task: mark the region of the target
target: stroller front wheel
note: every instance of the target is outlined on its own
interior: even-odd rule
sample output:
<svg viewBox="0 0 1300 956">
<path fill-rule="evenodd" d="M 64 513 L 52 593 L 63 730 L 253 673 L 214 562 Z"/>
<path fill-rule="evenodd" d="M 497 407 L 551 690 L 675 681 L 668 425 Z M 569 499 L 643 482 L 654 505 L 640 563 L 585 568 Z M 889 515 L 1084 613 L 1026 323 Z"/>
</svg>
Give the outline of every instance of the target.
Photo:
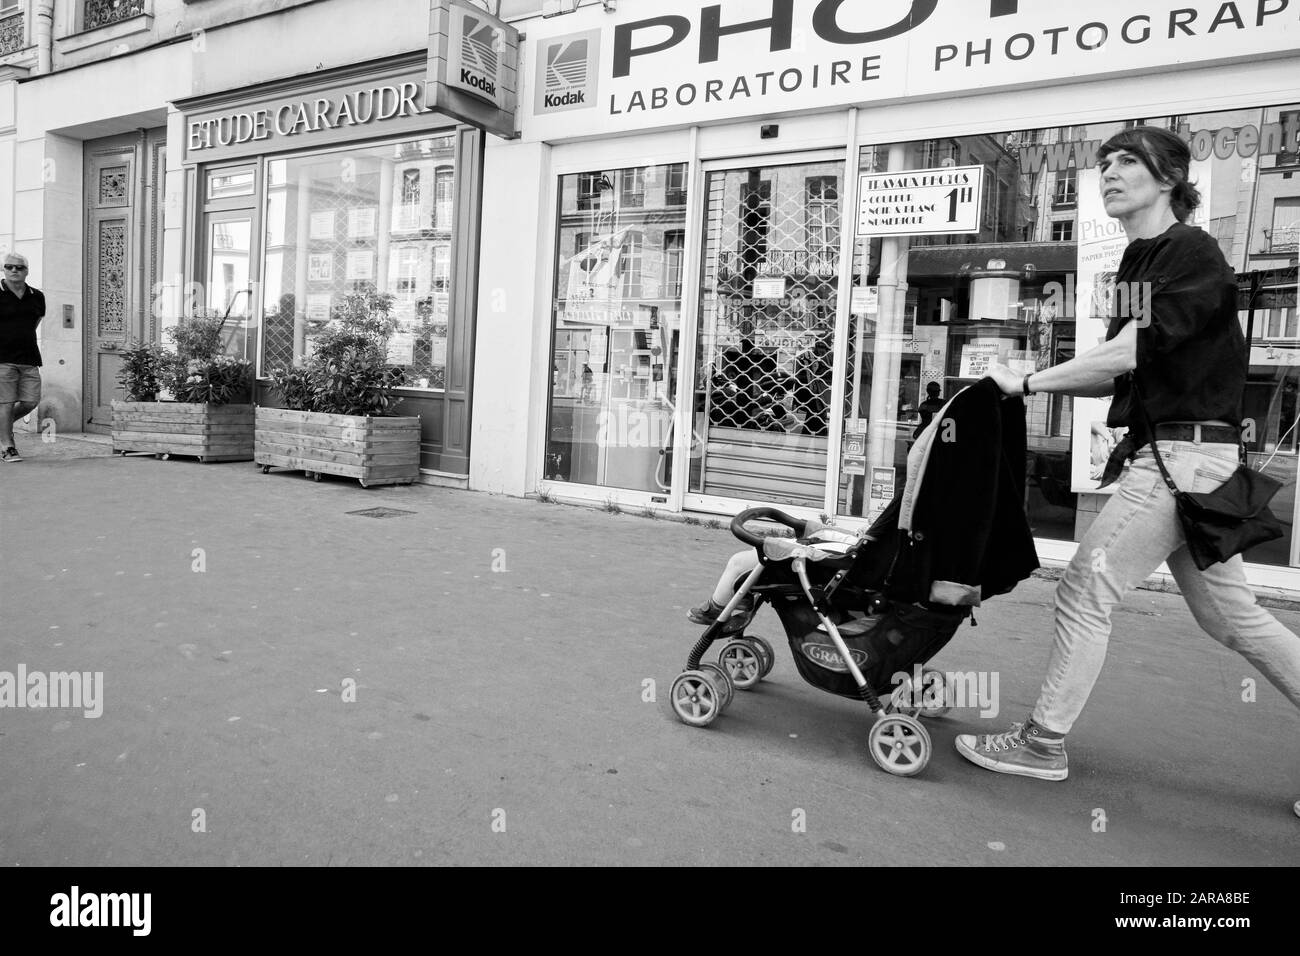
<svg viewBox="0 0 1300 956">
<path fill-rule="evenodd" d="M 928 764 L 932 751 L 932 745 L 927 729 L 915 718 L 901 713 L 880 717 L 870 730 L 868 741 L 870 753 L 875 762 L 888 773 L 901 776 L 910 776 L 920 773 Z"/>
<path fill-rule="evenodd" d="M 703 662 L 698 669 L 712 676 L 721 696 L 720 710 L 724 711 L 729 707 L 735 696 L 737 685 L 729 672 L 725 667 L 709 662 Z"/>
<path fill-rule="evenodd" d="M 703 727 L 712 723 L 721 711 L 721 694 L 714 675 L 698 670 L 682 672 L 674 681 L 670 690 L 670 699 L 674 712 L 680 721 L 692 726 Z"/>
</svg>

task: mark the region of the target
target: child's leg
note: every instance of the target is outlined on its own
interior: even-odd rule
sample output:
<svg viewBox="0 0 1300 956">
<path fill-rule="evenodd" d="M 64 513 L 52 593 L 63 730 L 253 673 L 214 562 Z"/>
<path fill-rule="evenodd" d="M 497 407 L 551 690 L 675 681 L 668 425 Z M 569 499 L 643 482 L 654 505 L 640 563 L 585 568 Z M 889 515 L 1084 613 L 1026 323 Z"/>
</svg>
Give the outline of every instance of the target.
<svg viewBox="0 0 1300 956">
<path fill-rule="evenodd" d="M 729 560 L 723 573 L 718 582 L 712 595 L 712 602 L 720 607 L 724 607 L 733 597 L 738 580 L 747 575 L 759 564 L 757 552 L 754 548 L 749 548 L 733 555 Z"/>
</svg>

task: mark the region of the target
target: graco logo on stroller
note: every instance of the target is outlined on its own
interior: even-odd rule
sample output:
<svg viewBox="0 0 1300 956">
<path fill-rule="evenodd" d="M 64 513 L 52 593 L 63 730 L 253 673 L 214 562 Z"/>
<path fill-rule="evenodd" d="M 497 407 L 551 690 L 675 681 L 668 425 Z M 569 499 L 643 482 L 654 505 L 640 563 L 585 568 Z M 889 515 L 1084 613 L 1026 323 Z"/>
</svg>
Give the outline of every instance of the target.
<svg viewBox="0 0 1300 956">
<path fill-rule="evenodd" d="M 800 647 L 803 654 L 814 663 L 829 670 L 841 673 L 848 673 L 848 667 L 838 650 L 831 645 L 804 641 Z M 856 665 L 861 669 L 866 667 L 869 659 L 867 654 L 862 650 L 850 648 L 850 652 Z"/>
</svg>

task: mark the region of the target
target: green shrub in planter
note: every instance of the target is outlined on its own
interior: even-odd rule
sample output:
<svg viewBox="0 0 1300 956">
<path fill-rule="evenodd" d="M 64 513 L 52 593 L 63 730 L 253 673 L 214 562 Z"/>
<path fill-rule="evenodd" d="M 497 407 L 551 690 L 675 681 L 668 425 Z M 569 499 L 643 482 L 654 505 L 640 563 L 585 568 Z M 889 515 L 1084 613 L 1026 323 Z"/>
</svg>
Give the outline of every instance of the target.
<svg viewBox="0 0 1300 956">
<path fill-rule="evenodd" d="M 157 344 L 134 342 L 119 353 L 123 363 L 117 379 L 125 391 L 127 402 L 154 402 L 165 382 L 169 382 L 174 356 Z"/>
<path fill-rule="evenodd" d="M 285 408 L 257 407 L 255 460 L 267 473 L 273 467 L 300 469 L 319 480 L 324 473 L 357 478 L 364 488 L 383 484 L 408 484 L 418 479 L 421 435 L 419 417 L 397 417 L 393 411 L 401 400 L 394 392 L 403 382 L 403 370 L 387 362 L 387 343 L 397 324 L 389 316 L 393 296 L 369 291 L 345 297 L 329 322 L 313 336 L 311 352 L 300 365 L 273 370 L 271 377 Z"/>
<path fill-rule="evenodd" d="M 177 351 L 172 352 L 154 344 L 135 344 L 121 353 L 124 365 L 118 377 L 127 394 L 127 402 L 113 402 L 113 447 L 115 452 L 148 452 L 165 456 L 174 454 L 198 457 L 200 461 L 244 461 L 253 458 L 254 409 L 252 405 L 252 366 L 248 362 L 221 354 L 222 318 L 200 314 L 167 331 Z M 158 401 L 160 394 L 169 394 L 171 401 Z"/>
<path fill-rule="evenodd" d="M 316 336 L 312 353 L 301 365 L 273 370 L 271 378 L 286 408 L 294 410 L 358 416 L 391 416 L 401 400 L 393 391 L 403 382 L 403 371 L 387 362 L 387 342 L 397 324 L 389 316 L 393 295 L 369 292 L 346 296 L 330 321 Z"/>
</svg>

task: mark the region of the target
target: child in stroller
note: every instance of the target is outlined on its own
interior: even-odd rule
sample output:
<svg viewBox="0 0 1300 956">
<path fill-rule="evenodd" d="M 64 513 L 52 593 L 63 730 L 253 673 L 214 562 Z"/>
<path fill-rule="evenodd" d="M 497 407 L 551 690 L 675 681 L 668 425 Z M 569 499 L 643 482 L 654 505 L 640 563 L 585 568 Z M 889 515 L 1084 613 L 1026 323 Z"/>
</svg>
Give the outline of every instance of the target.
<svg viewBox="0 0 1300 956">
<path fill-rule="evenodd" d="M 737 552 L 730 558 L 712 593 L 704 603 L 689 610 L 687 618 L 694 623 L 708 625 L 715 622 L 743 581 L 760 563 L 758 549 L 750 547 Z M 801 540 L 831 554 L 844 554 L 852 547 L 870 539 L 865 531 L 855 534 L 807 521 Z M 743 630 L 752 618 L 754 603 L 753 595 L 747 594 L 729 617 L 722 631 L 728 634 Z"/>
<path fill-rule="evenodd" d="M 734 535 L 751 547 L 732 558 L 708 603 L 691 611 L 691 620 L 708 625 L 690 653 L 685 670 L 672 682 L 671 701 L 676 717 L 693 726 L 708 726 L 730 705 L 736 689 L 750 690 L 773 669 L 775 654 L 767 640 L 742 633 L 764 602 L 771 604 L 783 624 L 796 666 L 803 678 L 820 689 L 867 703 L 876 718 L 867 742 L 874 761 L 889 773 L 909 776 L 924 770 L 932 750 L 928 731 L 916 717 L 942 713 L 908 705 L 911 687 L 896 681 L 897 673 L 909 674 L 940 651 L 969 613 L 969 609 L 893 602 L 885 594 L 885 583 L 897 545 L 897 499 L 865 533 L 854 535 L 796 518 L 772 508 L 754 508 L 737 515 L 730 526 Z M 796 538 L 762 537 L 745 528 L 751 520 L 772 520 L 793 530 Z M 702 662 L 703 655 L 717 640 L 726 638 L 716 664 Z"/>
</svg>

